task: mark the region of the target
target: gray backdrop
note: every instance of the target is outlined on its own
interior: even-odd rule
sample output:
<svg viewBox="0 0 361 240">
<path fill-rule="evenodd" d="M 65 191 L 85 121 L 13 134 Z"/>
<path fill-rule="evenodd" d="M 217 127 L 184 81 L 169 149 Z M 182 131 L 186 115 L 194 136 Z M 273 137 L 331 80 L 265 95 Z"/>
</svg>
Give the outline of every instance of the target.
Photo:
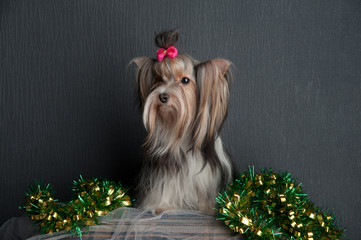
<svg viewBox="0 0 361 240">
<path fill-rule="evenodd" d="M 250 164 L 257 169 L 268 167 L 289 172 L 304 185 L 304 189 L 315 204 L 333 210 L 343 226 L 347 228 L 350 239 L 357 239 L 361 232 L 360 208 L 361 149 L 361 1 L 253 1 L 73 1 L 22 1 L 6 0 L 0 3 L 0 103 L 0 225 L 8 218 L 23 214 L 18 208 L 29 185 L 35 178 L 55 185 L 56 196 L 62 201 L 70 201 L 72 181 L 81 174 L 85 177 L 106 177 L 112 180 L 120 180 L 131 186 L 140 166 L 141 146 L 145 134 L 135 100 L 134 68 L 126 68 L 128 61 L 137 56 L 155 56 L 154 33 L 169 28 L 178 28 L 180 33 L 178 49 L 202 61 L 217 57 L 229 58 L 234 64 L 236 77 L 231 94 L 229 114 L 222 136 L 240 171 L 245 171 Z"/>
</svg>

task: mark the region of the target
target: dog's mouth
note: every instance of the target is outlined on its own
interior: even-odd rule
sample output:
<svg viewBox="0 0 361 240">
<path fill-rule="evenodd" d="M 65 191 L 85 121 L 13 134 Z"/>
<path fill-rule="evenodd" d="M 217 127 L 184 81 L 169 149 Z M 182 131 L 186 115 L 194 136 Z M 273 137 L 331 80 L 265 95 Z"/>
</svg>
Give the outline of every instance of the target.
<svg viewBox="0 0 361 240">
<path fill-rule="evenodd" d="M 163 105 L 159 105 L 158 110 L 158 114 L 161 120 L 166 124 L 173 124 L 176 119 L 176 113 L 175 108 L 169 105 L 161 104 Z"/>
<path fill-rule="evenodd" d="M 174 111 L 174 107 L 170 105 L 164 104 L 159 104 L 158 109 L 161 111 Z"/>
</svg>

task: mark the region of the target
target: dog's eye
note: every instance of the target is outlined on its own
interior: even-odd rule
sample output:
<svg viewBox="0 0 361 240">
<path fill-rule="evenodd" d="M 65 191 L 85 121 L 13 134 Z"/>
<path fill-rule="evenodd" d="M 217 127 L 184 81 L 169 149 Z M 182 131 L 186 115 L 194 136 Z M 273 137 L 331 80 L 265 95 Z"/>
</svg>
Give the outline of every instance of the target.
<svg viewBox="0 0 361 240">
<path fill-rule="evenodd" d="M 184 77 L 183 77 L 181 81 L 182 84 L 188 84 L 190 81 L 188 78 Z"/>
</svg>

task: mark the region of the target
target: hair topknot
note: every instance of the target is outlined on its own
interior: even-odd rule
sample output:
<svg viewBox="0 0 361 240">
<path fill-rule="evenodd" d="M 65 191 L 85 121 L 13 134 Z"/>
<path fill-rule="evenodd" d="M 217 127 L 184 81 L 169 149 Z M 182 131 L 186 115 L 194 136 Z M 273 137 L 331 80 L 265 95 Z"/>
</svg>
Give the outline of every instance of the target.
<svg viewBox="0 0 361 240">
<path fill-rule="evenodd" d="M 174 30 L 165 30 L 167 31 L 163 31 L 157 34 L 155 38 L 155 45 L 160 48 L 167 48 L 173 45 L 177 42 L 178 38 L 178 32 L 177 32 Z"/>
</svg>

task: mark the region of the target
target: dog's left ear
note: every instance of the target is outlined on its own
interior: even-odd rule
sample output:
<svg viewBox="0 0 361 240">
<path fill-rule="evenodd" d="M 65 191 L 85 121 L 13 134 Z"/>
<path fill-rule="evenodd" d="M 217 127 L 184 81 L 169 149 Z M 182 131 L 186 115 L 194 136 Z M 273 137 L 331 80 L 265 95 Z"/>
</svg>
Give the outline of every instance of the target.
<svg viewBox="0 0 361 240">
<path fill-rule="evenodd" d="M 145 100 L 149 93 L 153 83 L 153 65 L 155 61 L 154 59 L 147 57 L 139 57 L 132 60 L 131 60 L 130 64 L 133 63 L 137 64 L 136 82 L 138 96 L 139 102 L 141 107 L 145 106 L 144 105 Z"/>
<path fill-rule="evenodd" d="M 201 149 L 206 145 L 217 138 L 223 124 L 223 122 L 227 114 L 227 108 L 229 96 L 229 89 L 232 79 L 232 75 L 230 70 L 231 62 L 225 59 L 214 59 L 195 65 L 197 86 L 199 90 L 198 101 L 198 114 L 196 118 L 194 131 L 193 132 L 193 140 L 196 142 L 194 147 Z"/>
</svg>

